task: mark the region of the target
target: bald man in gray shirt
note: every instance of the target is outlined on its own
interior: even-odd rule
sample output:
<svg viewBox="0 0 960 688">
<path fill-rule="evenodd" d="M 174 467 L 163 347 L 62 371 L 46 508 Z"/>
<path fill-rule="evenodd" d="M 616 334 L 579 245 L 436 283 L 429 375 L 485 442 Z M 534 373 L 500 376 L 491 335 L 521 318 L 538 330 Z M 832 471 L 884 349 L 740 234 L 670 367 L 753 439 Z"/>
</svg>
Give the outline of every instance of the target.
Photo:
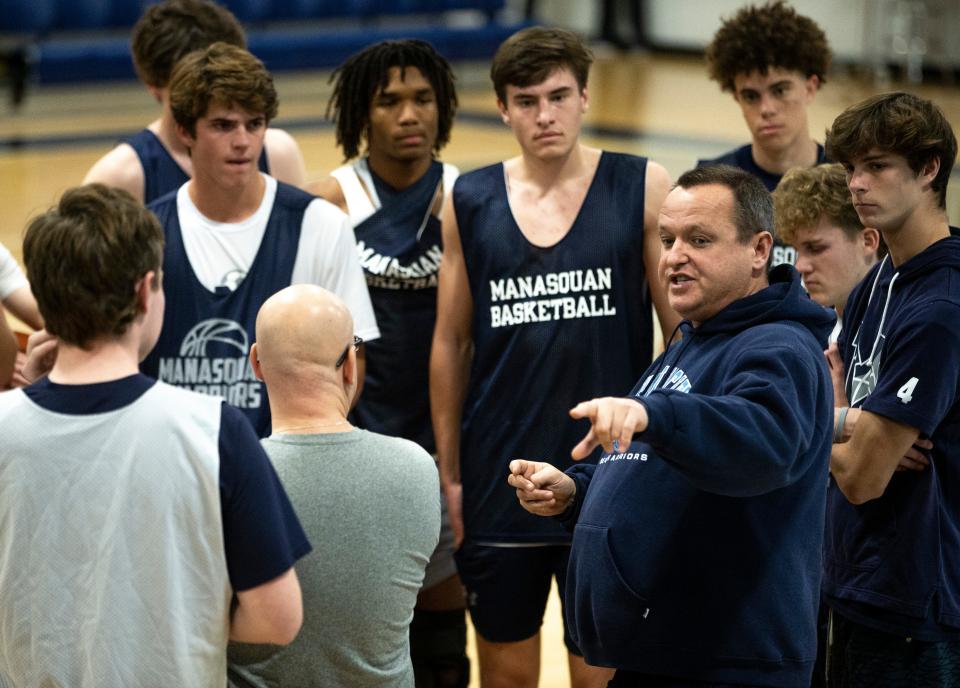
<svg viewBox="0 0 960 688">
<path fill-rule="evenodd" d="M 255 373 L 267 384 L 274 431 L 263 443 L 315 549 L 297 565 L 304 599 L 304 625 L 296 641 L 284 649 L 235 644 L 230 647 L 229 685 L 236 687 L 311 686 L 413 687 L 414 683 L 409 644 L 409 626 L 427 562 L 439 539 L 440 517 L 438 473 L 433 458 L 415 443 L 353 428 L 346 417 L 356 390 L 356 345 L 350 312 L 334 294 L 310 284 L 286 288 L 266 301 L 258 316 L 251 356 Z"/>
</svg>

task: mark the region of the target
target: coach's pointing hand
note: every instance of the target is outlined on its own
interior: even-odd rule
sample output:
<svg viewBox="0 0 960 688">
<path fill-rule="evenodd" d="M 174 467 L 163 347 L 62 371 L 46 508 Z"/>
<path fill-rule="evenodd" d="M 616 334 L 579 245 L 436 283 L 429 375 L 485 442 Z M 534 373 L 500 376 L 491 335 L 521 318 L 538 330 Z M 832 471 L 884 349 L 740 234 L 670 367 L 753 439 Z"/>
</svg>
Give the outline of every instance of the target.
<svg viewBox="0 0 960 688">
<path fill-rule="evenodd" d="M 591 429 L 583 439 L 570 453 L 575 460 L 584 459 L 600 444 L 607 453 L 615 453 L 627 450 L 635 433 L 647 429 L 648 419 L 646 408 L 641 404 L 633 399 L 621 397 L 603 397 L 580 403 L 570 411 L 570 416 L 576 419 L 587 418 L 591 423 Z"/>
<path fill-rule="evenodd" d="M 527 511 L 536 515 L 549 516 L 560 514 L 566 509 L 576 490 L 575 482 L 567 475 L 548 463 L 523 460 L 512 460 L 509 465 L 508 483 L 516 489 L 521 506 Z"/>
</svg>

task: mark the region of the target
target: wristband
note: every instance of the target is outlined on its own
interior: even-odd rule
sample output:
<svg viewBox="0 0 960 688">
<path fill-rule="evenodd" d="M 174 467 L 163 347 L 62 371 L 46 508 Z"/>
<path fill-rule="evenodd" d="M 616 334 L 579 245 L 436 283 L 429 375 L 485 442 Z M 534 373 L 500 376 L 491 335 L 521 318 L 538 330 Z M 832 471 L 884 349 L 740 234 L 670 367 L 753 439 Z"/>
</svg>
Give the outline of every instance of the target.
<svg viewBox="0 0 960 688">
<path fill-rule="evenodd" d="M 840 408 L 836 424 L 834 431 L 833 440 L 834 443 L 839 443 L 842 441 L 845 422 L 849 409 L 848 405 Z"/>
</svg>

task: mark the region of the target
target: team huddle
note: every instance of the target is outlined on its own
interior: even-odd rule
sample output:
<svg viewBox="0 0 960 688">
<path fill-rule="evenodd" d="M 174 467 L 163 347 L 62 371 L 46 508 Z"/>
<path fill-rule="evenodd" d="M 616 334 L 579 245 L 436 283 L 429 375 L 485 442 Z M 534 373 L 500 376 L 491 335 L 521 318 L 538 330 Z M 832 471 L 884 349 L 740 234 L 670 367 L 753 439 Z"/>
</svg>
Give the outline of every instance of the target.
<svg viewBox="0 0 960 688">
<path fill-rule="evenodd" d="M 0 422 L 0 686 L 368 686 L 467 687 L 466 609 L 475 629 L 482 686 L 534 688 L 540 672 L 540 629 L 553 580 L 560 591 L 571 686 L 575 688 L 802 686 L 960 686 L 960 346 L 960 241 L 947 221 L 945 192 L 958 150 L 953 130 L 935 103 L 901 91 L 872 97 L 841 112 L 819 144 L 809 134 L 806 111 L 827 76 L 831 54 L 821 28 L 780 1 L 744 8 L 724 21 L 707 50 L 709 74 L 741 107 L 752 141 L 672 179 L 664 167 L 644 157 L 595 149 L 579 140 L 593 55 L 579 36 L 563 29 L 524 28 L 501 44 L 489 69 L 500 115 L 520 146 L 518 156 L 465 174 L 440 160 L 459 106 L 450 64 L 427 42 L 403 39 L 370 45 L 336 68 L 328 110 L 345 163 L 322 179 L 308 181 L 298 143 L 274 127 L 279 101 L 270 72 L 246 49 L 244 31 L 230 12 L 208 0 L 167 0 L 148 7 L 132 32 L 137 74 L 160 104 L 161 117 L 99 159 L 82 182 L 28 224 L 23 241 L 24 276 L 6 248 L 0 252 L 2 306 L 36 331 L 21 355 L 4 316 L 0 321 Z M 666 343 L 655 352 L 655 317 Z"/>
</svg>

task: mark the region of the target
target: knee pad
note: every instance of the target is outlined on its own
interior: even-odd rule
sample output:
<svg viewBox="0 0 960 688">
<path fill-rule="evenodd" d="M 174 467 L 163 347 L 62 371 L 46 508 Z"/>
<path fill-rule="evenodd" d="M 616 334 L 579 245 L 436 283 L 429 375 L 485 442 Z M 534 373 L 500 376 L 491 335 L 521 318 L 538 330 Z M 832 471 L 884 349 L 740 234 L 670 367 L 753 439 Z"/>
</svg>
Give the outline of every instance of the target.
<svg viewBox="0 0 960 688">
<path fill-rule="evenodd" d="M 415 610 L 410 629 L 411 656 L 414 669 L 416 688 L 467 688 L 469 681 L 469 660 L 466 654 L 466 627 L 465 610 L 441 611 L 431 611 Z"/>
</svg>

